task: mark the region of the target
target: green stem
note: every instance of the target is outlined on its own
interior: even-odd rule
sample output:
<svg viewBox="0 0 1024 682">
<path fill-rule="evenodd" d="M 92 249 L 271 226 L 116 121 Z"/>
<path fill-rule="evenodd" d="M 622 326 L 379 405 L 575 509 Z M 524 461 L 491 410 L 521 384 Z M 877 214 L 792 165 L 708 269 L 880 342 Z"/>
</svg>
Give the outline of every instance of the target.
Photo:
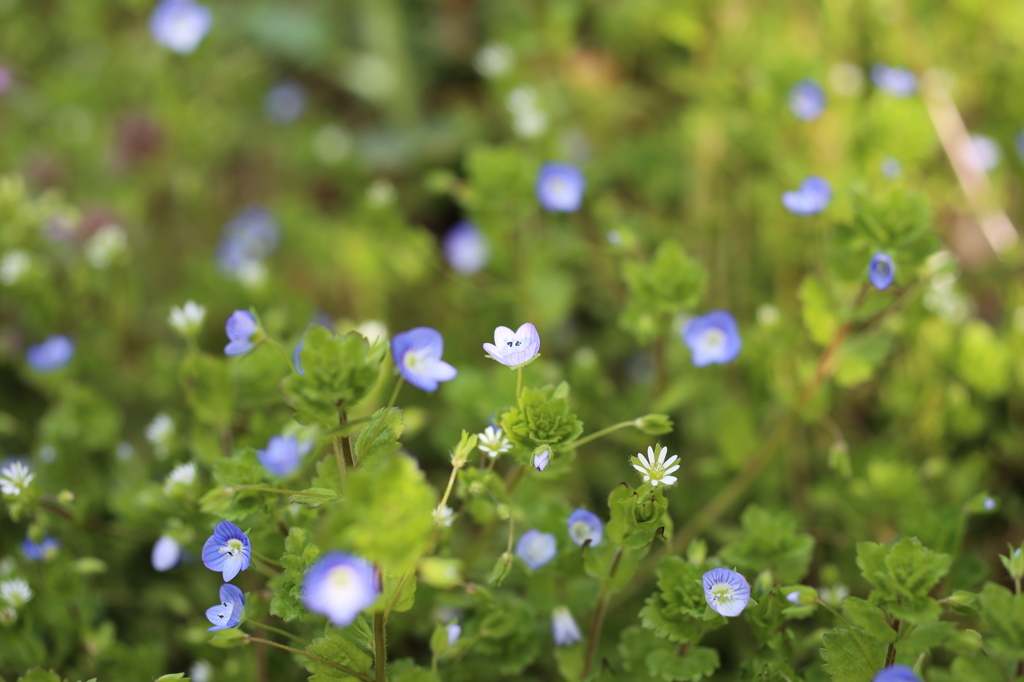
<svg viewBox="0 0 1024 682">
<path fill-rule="evenodd" d="M 636 420 L 630 420 L 607 427 L 582 438 L 566 446 L 561 449 L 568 450 L 573 449 L 609 434 L 613 432 L 627 427 L 636 425 Z"/>
<path fill-rule="evenodd" d="M 332 439 L 335 459 L 339 477 L 339 493 L 344 494 L 345 468 L 337 437 Z"/>
<path fill-rule="evenodd" d="M 334 499 L 333 495 L 292 490 L 252 485 L 244 485 L 240 486 L 227 486 L 239 490 L 249 490 L 273 493 L 287 495 L 303 495 L 313 497 L 320 497 L 330 499 Z"/>
<path fill-rule="evenodd" d="M 452 470 L 446 489 L 440 502 L 437 508 L 438 514 L 443 510 L 450 495 L 460 467 L 453 466 Z"/>
<path fill-rule="evenodd" d="M 582 676 L 584 679 L 588 677 L 593 666 L 604 620 L 612 593 L 603 589 L 598 604 L 593 614 L 588 635 L 588 641 Z M 609 567 L 609 578 L 613 578 L 623 552 L 623 546 L 618 546 Z"/>
<path fill-rule="evenodd" d="M 250 548 L 251 554 L 256 558 L 272 566 L 279 568 L 283 568 L 283 566 L 278 562 L 253 549 Z"/>
<path fill-rule="evenodd" d="M 896 650 L 894 641 L 888 645 L 884 667 L 887 668 L 891 667 L 895 662 Z M 900 619 L 894 619 L 892 626 L 896 632 L 898 637 L 900 629 Z"/>
<path fill-rule="evenodd" d="M 375 663 L 375 676 L 376 682 L 386 682 L 387 677 L 386 670 L 387 666 L 386 639 L 386 622 L 383 613 L 376 613 L 373 617 L 374 645 Z"/>
<path fill-rule="evenodd" d="M 374 682 L 374 679 L 365 674 L 316 655 L 270 640 L 248 635 L 244 638 L 246 643 L 254 642 L 260 643 L 274 647 L 315 660 L 346 673 L 364 682 Z"/>
<path fill-rule="evenodd" d="M 518 402 L 521 394 L 523 373 L 523 368 L 520 366 L 517 371 L 517 379 L 516 396 Z"/>
<path fill-rule="evenodd" d="M 290 370 L 296 373 L 297 371 L 293 364 L 292 359 L 277 340 L 264 333 L 264 338 L 279 352 L 286 362 Z"/>
<path fill-rule="evenodd" d="M 306 643 L 303 639 L 285 630 L 261 623 L 253 621 L 249 621 L 248 624 L 258 628 L 273 632 L 291 639 L 305 645 Z"/>
</svg>

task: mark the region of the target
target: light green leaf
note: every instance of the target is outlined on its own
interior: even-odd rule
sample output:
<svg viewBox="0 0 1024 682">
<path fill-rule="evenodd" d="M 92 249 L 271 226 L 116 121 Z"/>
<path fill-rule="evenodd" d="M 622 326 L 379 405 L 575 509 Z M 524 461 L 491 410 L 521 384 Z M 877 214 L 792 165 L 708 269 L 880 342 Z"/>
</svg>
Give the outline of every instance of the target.
<svg viewBox="0 0 1024 682">
<path fill-rule="evenodd" d="M 833 682 L 871 682 L 878 670 L 884 666 L 887 645 L 873 638 L 864 630 L 855 627 L 852 631 L 845 628 L 824 634 L 821 655 L 825 663 L 823 668 L 830 676 Z"/>
<path fill-rule="evenodd" d="M 325 637 L 314 639 L 310 645 L 305 648 L 306 652 L 320 657 L 358 672 L 363 672 L 373 664 L 373 659 L 369 654 L 341 634 L 331 633 Z M 303 658 L 302 662 L 307 671 L 311 673 L 310 682 L 324 682 L 355 679 L 354 677 L 322 662 L 308 658 Z"/>
</svg>

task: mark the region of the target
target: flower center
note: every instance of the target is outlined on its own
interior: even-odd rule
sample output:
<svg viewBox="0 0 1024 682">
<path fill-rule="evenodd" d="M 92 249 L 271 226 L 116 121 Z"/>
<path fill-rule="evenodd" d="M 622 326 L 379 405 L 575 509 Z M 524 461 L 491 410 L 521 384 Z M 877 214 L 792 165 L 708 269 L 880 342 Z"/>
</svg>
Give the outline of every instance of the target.
<svg viewBox="0 0 1024 682">
<path fill-rule="evenodd" d="M 724 604 L 733 600 L 733 588 L 727 583 L 717 583 L 711 587 L 712 598 L 719 604 Z"/>
<path fill-rule="evenodd" d="M 426 359 L 424 351 L 410 350 L 405 353 L 402 359 L 405 366 L 410 372 L 417 373 L 423 371 Z"/>
<path fill-rule="evenodd" d="M 332 587 L 341 590 L 347 589 L 353 582 L 354 578 L 352 568 L 345 566 L 340 566 L 331 570 L 329 574 L 329 580 Z"/>
<path fill-rule="evenodd" d="M 704 333 L 704 345 L 709 348 L 718 348 L 724 345 L 726 340 L 725 334 L 721 329 L 713 328 Z"/>
<path fill-rule="evenodd" d="M 242 550 L 242 544 L 240 540 L 236 539 L 232 539 L 227 542 L 225 547 L 220 548 L 220 553 L 227 553 L 229 556 L 234 557 L 238 556 Z"/>
<path fill-rule="evenodd" d="M 572 527 L 570 532 L 575 540 L 584 539 L 588 537 L 590 528 L 587 524 L 581 521 L 577 521 Z"/>
<path fill-rule="evenodd" d="M 878 274 L 885 276 L 889 275 L 890 269 L 888 263 L 880 260 L 876 262 L 875 268 Z"/>
</svg>

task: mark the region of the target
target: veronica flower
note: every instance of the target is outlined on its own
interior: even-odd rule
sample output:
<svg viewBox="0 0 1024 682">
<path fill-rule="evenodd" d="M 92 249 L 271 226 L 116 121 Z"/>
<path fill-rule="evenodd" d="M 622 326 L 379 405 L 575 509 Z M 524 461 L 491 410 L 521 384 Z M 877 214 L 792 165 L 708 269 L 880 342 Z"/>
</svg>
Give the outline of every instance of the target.
<svg viewBox="0 0 1024 682">
<path fill-rule="evenodd" d="M 167 535 L 161 535 L 154 544 L 151 553 L 151 564 L 154 569 L 159 572 L 164 572 L 173 568 L 179 563 L 181 556 L 181 547 L 174 539 Z"/>
<path fill-rule="evenodd" d="M 870 70 L 871 79 L 877 88 L 891 95 L 898 97 L 906 97 L 916 93 L 916 76 L 909 70 L 903 67 L 894 67 L 881 63 L 872 66 Z"/>
<path fill-rule="evenodd" d="M 68 364 L 75 354 L 75 344 L 69 337 L 61 335 L 52 335 L 42 342 L 28 347 L 25 354 L 26 360 L 30 367 L 39 372 L 50 372 L 61 368 Z"/>
<path fill-rule="evenodd" d="M 391 352 L 400 374 L 407 381 L 414 386 L 428 392 L 436 391 L 440 382 L 450 381 L 456 377 L 458 371 L 448 363 L 441 360 L 443 352 L 443 338 L 437 330 L 427 327 L 418 327 L 411 330 L 397 334 L 391 338 Z"/>
<path fill-rule="evenodd" d="M 239 588 L 231 584 L 226 583 L 221 586 L 219 591 L 220 603 L 206 610 L 206 616 L 213 625 L 208 631 L 217 631 L 235 627 L 239 624 L 245 604 L 244 595 Z"/>
<path fill-rule="evenodd" d="M 305 605 L 311 612 L 326 615 L 335 627 L 344 627 L 352 623 L 361 611 L 372 605 L 381 593 L 379 576 L 374 566 L 364 559 L 347 553 L 335 551 L 326 554 L 316 561 L 305 575 L 302 588 L 302 594 Z"/>
<path fill-rule="evenodd" d="M 196 49 L 211 27 L 213 15 L 205 5 L 189 0 L 162 0 L 150 15 L 149 26 L 151 34 L 156 42 L 180 54 L 190 54 Z"/>
<path fill-rule="evenodd" d="M 568 518 L 568 530 L 570 537 L 575 544 L 582 546 L 588 541 L 593 548 L 601 543 L 603 536 L 603 524 L 600 518 L 592 512 L 581 507 L 572 512 Z"/>
<path fill-rule="evenodd" d="M 442 250 L 446 260 L 451 268 L 462 275 L 472 275 L 483 269 L 489 260 L 490 254 L 490 248 L 485 238 L 479 229 L 472 223 L 468 221 L 461 221 L 451 228 L 444 236 L 442 240 Z"/>
<path fill-rule="evenodd" d="M 902 172 L 902 167 L 898 159 L 890 156 L 883 159 L 881 165 L 882 173 L 887 177 L 892 179 L 898 177 Z"/>
<path fill-rule="evenodd" d="M 991 511 L 995 510 L 997 506 L 997 502 L 994 498 L 990 497 L 985 497 L 983 501 L 983 509 L 986 511 Z"/>
<path fill-rule="evenodd" d="M 995 169 L 1000 163 L 1002 156 L 1002 151 L 997 141 L 990 137 L 982 134 L 974 133 L 970 135 L 969 143 L 973 148 L 974 155 L 966 154 L 965 157 L 972 166 L 975 156 L 980 166 L 974 170 L 989 172 Z"/>
<path fill-rule="evenodd" d="M 553 212 L 572 213 L 579 209 L 582 201 L 586 183 L 582 172 L 574 165 L 563 163 L 548 162 L 541 167 L 536 182 L 535 191 L 540 204 L 546 209 Z"/>
<path fill-rule="evenodd" d="M 711 609 L 723 616 L 730 617 L 738 616 L 744 609 L 750 600 L 750 588 L 745 578 L 737 572 L 723 568 L 715 568 L 703 574 L 703 584 L 706 600 Z"/>
<path fill-rule="evenodd" d="M 292 80 L 286 80 L 276 85 L 269 90 L 264 101 L 264 109 L 269 119 L 276 123 L 284 125 L 291 124 L 300 118 L 306 107 L 306 91 L 300 83 Z"/>
<path fill-rule="evenodd" d="M 879 252 L 872 257 L 869 267 L 869 279 L 872 285 L 877 289 L 881 291 L 886 289 L 893 284 L 894 280 L 895 268 L 891 258 L 887 253 Z"/>
<path fill-rule="evenodd" d="M 546 448 L 533 456 L 533 466 L 537 471 L 542 472 L 546 469 L 550 461 L 550 450 Z"/>
<path fill-rule="evenodd" d="M 826 106 L 826 99 L 824 91 L 816 81 L 808 79 L 803 79 L 796 82 L 789 91 L 788 100 L 790 110 L 797 118 L 803 121 L 813 121 L 821 115 Z"/>
<path fill-rule="evenodd" d="M 691 351 L 693 366 L 704 367 L 710 364 L 727 364 L 737 357 L 742 347 L 742 341 L 735 318 L 730 312 L 723 310 L 715 310 L 706 314 L 692 318 L 682 331 L 682 339 Z"/>
<path fill-rule="evenodd" d="M 255 346 L 253 338 L 259 330 L 259 326 L 254 316 L 247 310 L 235 310 L 227 319 L 225 327 L 229 342 L 225 348 L 225 354 L 231 356 L 237 356 L 245 354 Z"/>
<path fill-rule="evenodd" d="M 118 225 L 105 225 L 98 230 L 88 239 L 83 248 L 83 255 L 90 265 L 96 269 L 104 269 L 110 266 L 117 257 L 127 251 L 128 246 L 127 235 L 124 229 Z"/>
<path fill-rule="evenodd" d="M 42 539 L 38 544 L 27 537 L 22 541 L 22 550 L 26 557 L 31 561 L 40 561 L 47 560 L 58 552 L 60 547 L 60 542 L 55 538 L 47 536 Z"/>
<path fill-rule="evenodd" d="M 34 594 L 27 582 L 19 578 L 0 581 L 0 601 L 5 602 L 12 607 L 19 608 L 28 603 L 32 598 Z"/>
<path fill-rule="evenodd" d="M 506 366 L 513 368 L 526 364 L 538 355 L 540 347 L 540 337 L 533 323 L 524 323 L 514 333 L 510 328 L 502 326 L 497 327 L 494 332 L 495 344 L 484 343 L 483 348 L 491 358 Z"/>
<path fill-rule="evenodd" d="M 190 337 L 195 335 L 201 327 L 205 316 L 205 308 L 194 301 L 190 300 L 180 307 L 176 306 L 171 308 L 169 315 L 168 321 L 170 325 L 176 332 L 185 337 Z"/>
<path fill-rule="evenodd" d="M 222 272 L 240 279 L 252 278 L 254 267 L 262 266 L 262 261 L 276 250 L 280 241 L 279 227 L 273 215 L 265 207 L 249 206 L 238 212 L 223 229 L 221 240 L 217 248 L 216 261 Z"/>
<path fill-rule="evenodd" d="M 304 339 L 300 339 L 300 340 L 295 347 L 292 358 L 295 369 L 301 375 L 305 375 L 305 373 L 301 366 L 301 355 L 304 345 Z"/>
<path fill-rule="evenodd" d="M 275 476 L 282 477 L 288 476 L 298 468 L 301 462 L 300 443 L 296 437 L 275 435 L 269 439 L 266 449 L 257 451 L 257 458 L 266 470 Z"/>
<path fill-rule="evenodd" d="M 817 176 L 807 176 L 797 190 L 784 192 L 782 196 L 782 202 L 785 208 L 795 215 L 814 215 L 823 211 L 831 201 L 832 195 L 831 185 L 826 180 Z"/>
<path fill-rule="evenodd" d="M 456 622 L 446 625 L 446 631 L 449 647 L 453 646 L 461 637 L 462 627 Z"/>
<path fill-rule="evenodd" d="M 521 536 L 516 546 L 515 554 L 526 563 L 530 569 L 535 570 L 550 562 L 555 557 L 557 546 L 555 535 L 548 533 L 544 533 L 536 529 L 531 529 Z"/>
<path fill-rule="evenodd" d="M 495 458 L 512 449 L 512 444 L 503 434 L 502 430 L 493 426 L 488 426 L 484 432 L 478 434 L 478 449 L 487 454 L 490 458 Z"/>
<path fill-rule="evenodd" d="M 210 569 L 221 573 L 225 582 L 231 581 L 240 571 L 248 568 L 250 564 L 251 550 L 250 540 L 237 525 L 227 521 L 221 521 L 216 526 L 213 533 L 205 542 L 202 551 L 202 559 L 205 566 Z"/>
<path fill-rule="evenodd" d="M 791 603 L 795 605 L 801 605 L 803 604 L 800 591 L 796 590 L 786 595 L 786 600 Z"/>
<path fill-rule="evenodd" d="M 0 494 L 12 496 L 18 496 L 27 488 L 34 478 L 34 475 L 26 465 L 20 461 L 15 461 L 0 469 Z"/>
<path fill-rule="evenodd" d="M 666 460 L 667 447 L 661 447 L 656 460 L 654 448 L 649 446 L 647 458 L 640 452 L 636 458 L 631 458 L 631 462 L 634 467 L 643 477 L 645 483 L 649 482 L 654 487 L 661 485 L 665 486 L 672 485 L 677 481 L 677 477 L 670 475 L 680 468 L 680 464 L 674 464 L 679 458 L 676 454 Z"/>
<path fill-rule="evenodd" d="M 569 609 L 565 605 L 560 605 L 553 608 L 551 619 L 552 633 L 556 646 L 562 647 L 571 645 L 581 640 L 582 636 L 578 626 Z"/>
<path fill-rule="evenodd" d="M 921 682 L 921 678 L 908 666 L 901 664 L 896 664 L 879 671 L 874 677 L 872 682 Z"/>
</svg>

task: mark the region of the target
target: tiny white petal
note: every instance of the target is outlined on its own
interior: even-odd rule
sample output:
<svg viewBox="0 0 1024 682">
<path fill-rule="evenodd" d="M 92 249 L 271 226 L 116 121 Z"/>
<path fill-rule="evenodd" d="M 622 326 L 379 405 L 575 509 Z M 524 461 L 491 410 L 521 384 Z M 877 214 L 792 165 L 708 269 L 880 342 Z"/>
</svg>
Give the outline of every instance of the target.
<svg viewBox="0 0 1024 682">
<path fill-rule="evenodd" d="M 664 464 L 664 466 L 668 467 L 672 465 L 673 463 L 679 459 L 679 455 L 673 455 L 672 457 L 667 460 Z"/>
<path fill-rule="evenodd" d="M 665 474 L 670 474 L 674 472 L 680 468 L 680 465 L 675 465 L 665 471 Z"/>
<path fill-rule="evenodd" d="M 677 478 L 673 476 L 666 476 L 661 479 L 662 483 L 666 485 L 670 485 L 674 484 L 677 480 Z"/>
</svg>

